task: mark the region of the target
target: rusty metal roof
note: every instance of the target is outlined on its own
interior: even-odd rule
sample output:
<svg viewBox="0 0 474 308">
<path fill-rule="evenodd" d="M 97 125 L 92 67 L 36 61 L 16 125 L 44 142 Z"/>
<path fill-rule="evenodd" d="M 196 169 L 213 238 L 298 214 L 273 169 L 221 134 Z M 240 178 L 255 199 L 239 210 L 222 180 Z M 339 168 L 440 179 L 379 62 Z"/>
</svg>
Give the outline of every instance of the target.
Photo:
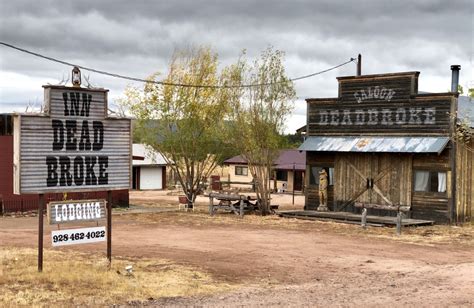
<svg viewBox="0 0 474 308">
<path fill-rule="evenodd" d="M 380 137 L 340 136 L 329 137 L 323 136 L 311 136 L 306 138 L 305 142 L 300 146 L 299 150 L 307 151 L 336 152 L 375 152 L 398 153 L 441 153 L 449 141 L 449 137 Z"/>
</svg>

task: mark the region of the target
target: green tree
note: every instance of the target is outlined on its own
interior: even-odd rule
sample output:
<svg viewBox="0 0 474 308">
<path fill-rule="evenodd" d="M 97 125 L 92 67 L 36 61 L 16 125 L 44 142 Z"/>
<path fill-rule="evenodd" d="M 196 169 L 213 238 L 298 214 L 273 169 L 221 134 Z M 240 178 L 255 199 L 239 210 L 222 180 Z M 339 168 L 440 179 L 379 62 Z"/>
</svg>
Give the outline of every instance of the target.
<svg viewBox="0 0 474 308">
<path fill-rule="evenodd" d="M 474 98 L 474 88 L 468 88 L 467 91 L 467 96 L 473 98 Z M 458 85 L 458 91 L 459 95 L 463 95 L 464 93 L 464 87 L 463 89 L 462 85 Z"/>
<path fill-rule="evenodd" d="M 217 165 L 224 159 L 228 157 L 229 141 L 226 135 L 226 124 L 225 120 L 230 111 L 229 98 L 229 89 L 210 87 L 185 87 L 152 83 L 146 83 L 142 89 L 130 87 L 125 90 L 125 98 L 122 102 L 136 119 L 135 128 L 136 132 L 135 136 L 147 145 L 162 154 L 175 174 L 188 200 L 188 207 L 192 208 L 196 198 L 201 189 L 200 185 L 201 181 L 208 178 Z M 171 60 L 165 82 L 174 84 L 203 85 L 216 86 L 226 82 L 228 75 L 219 73 L 218 68 L 218 56 L 208 48 L 193 48 L 175 52 Z M 159 78 L 159 72 L 148 77 L 150 81 Z"/>
<path fill-rule="evenodd" d="M 468 91 L 468 96 L 472 98 L 474 98 L 474 88 L 469 88 Z"/>
<path fill-rule="evenodd" d="M 291 149 L 295 149 L 299 147 L 303 142 L 303 136 L 300 134 L 296 134 L 287 134 L 283 135 L 285 142 L 286 142 L 285 147 L 286 148 Z"/>
<path fill-rule="evenodd" d="M 260 55 L 262 56 L 249 66 L 243 58 L 230 69 L 229 73 L 233 76 L 232 80 L 254 85 L 260 85 L 233 90 L 232 101 L 233 109 L 231 125 L 232 140 L 248 163 L 252 175 L 256 181 L 256 193 L 259 201 L 261 213 L 265 215 L 269 213 L 271 186 L 270 179 L 272 175 L 273 163 L 280 151 L 286 144 L 285 139 L 282 135 L 286 119 L 292 109 L 292 102 L 295 98 L 295 91 L 292 83 L 287 76 L 283 64 L 284 52 L 269 48 Z"/>
</svg>

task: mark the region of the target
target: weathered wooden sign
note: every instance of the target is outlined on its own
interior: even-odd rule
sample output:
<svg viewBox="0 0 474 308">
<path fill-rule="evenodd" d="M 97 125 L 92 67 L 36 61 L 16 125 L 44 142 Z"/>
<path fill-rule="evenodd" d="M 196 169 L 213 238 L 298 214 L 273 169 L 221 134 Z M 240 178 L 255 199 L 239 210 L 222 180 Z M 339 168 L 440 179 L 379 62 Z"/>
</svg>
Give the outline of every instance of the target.
<svg viewBox="0 0 474 308">
<path fill-rule="evenodd" d="M 48 203 L 48 220 L 50 224 L 56 224 L 75 223 L 91 221 L 97 221 L 106 218 L 106 205 L 105 200 L 83 200 L 79 201 L 67 200 L 69 201 L 53 202 Z"/>
<path fill-rule="evenodd" d="M 345 77 L 338 77 L 339 85 L 339 97 L 346 102 L 354 101 L 358 103 L 374 101 L 385 101 L 387 102 L 399 100 L 405 100 L 416 94 L 418 90 L 418 80 L 419 72 L 407 72 L 403 73 L 400 73 L 377 75 L 357 76 L 357 79 L 353 76 Z"/>
<path fill-rule="evenodd" d="M 33 193 L 86 191 L 126 189 L 130 187 L 131 161 L 131 124 L 129 119 L 107 117 L 107 89 L 87 89 L 74 87 L 54 86 L 45 86 L 45 113 L 38 115 L 15 115 L 14 120 L 14 190 L 15 194 Z"/>
<path fill-rule="evenodd" d="M 450 132 L 450 116 L 453 112 L 453 102 L 451 96 L 443 94 L 418 94 L 418 80 L 419 72 L 403 72 L 390 74 L 338 77 L 339 87 L 339 94 L 337 98 L 319 99 L 307 99 L 307 126 L 308 134 L 313 136 L 338 135 L 369 135 L 373 134 L 396 135 L 438 135 L 447 136 Z"/>
<path fill-rule="evenodd" d="M 309 133 L 313 135 L 320 135 L 341 134 L 345 135 L 362 133 L 367 134 L 375 133 L 396 134 L 401 132 L 414 134 L 418 133 L 443 135 L 449 133 L 451 102 L 449 98 L 440 98 L 438 99 L 432 99 L 428 102 L 422 99 L 413 99 L 395 102 L 387 100 L 386 98 L 372 99 L 368 101 L 361 100 L 360 103 L 352 100 L 348 102 L 340 99 L 336 99 L 316 100 L 308 99 L 308 125 Z"/>
<path fill-rule="evenodd" d="M 51 235 L 52 245 L 54 247 L 59 246 L 79 244 L 84 244 L 88 243 L 101 242 L 106 240 L 106 228 L 102 226 L 102 227 L 83 228 L 77 229 L 58 230 L 52 231 Z"/>
</svg>

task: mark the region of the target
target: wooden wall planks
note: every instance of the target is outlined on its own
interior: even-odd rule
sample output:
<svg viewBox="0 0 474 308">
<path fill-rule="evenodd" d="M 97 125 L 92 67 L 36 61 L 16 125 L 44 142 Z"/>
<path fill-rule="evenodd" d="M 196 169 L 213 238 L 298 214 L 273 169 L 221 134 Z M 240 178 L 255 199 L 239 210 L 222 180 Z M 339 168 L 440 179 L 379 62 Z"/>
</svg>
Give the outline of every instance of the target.
<svg viewBox="0 0 474 308">
<path fill-rule="evenodd" d="M 474 170 L 473 166 L 474 158 L 474 142 L 471 138 L 471 141 L 465 144 L 458 142 L 457 145 L 457 155 L 456 159 L 457 163 L 456 168 L 457 181 L 456 202 L 456 222 L 461 223 L 472 220 L 472 218 L 474 211 Z"/>
<path fill-rule="evenodd" d="M 367 100 L 371 98 L 371 97 L 389 99 L 407 99 L 411 96 L 417 94 L 418 76 L 417 71 L 405 74 L 398 75 L 372 76 L 362 76 L 350 79 L 338 78 L 339 84 L 339 97 L 345 101 L 355 101 L 363 99 L 365 94 Z"/>
</svg>

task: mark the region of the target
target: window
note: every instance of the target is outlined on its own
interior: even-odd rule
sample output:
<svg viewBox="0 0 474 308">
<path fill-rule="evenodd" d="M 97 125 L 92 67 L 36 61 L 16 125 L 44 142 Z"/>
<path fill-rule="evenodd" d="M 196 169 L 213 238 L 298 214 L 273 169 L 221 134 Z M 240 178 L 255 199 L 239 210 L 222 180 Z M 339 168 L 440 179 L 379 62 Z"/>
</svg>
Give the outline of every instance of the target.
<svg viewBox="0 0 474 308">
<path fill-rule="evenodd" d="M 279 181 L 287 181 L 288 179 L 288 172 L 284 170 L 277 170 L 276 173 L 276 180 Z"/>
<path fill-rule="evenodd" d="M 246 176 L 248 175 L 248 167 L 242 166 L 235 166 L 235 175 L 239 175 Z"/>
<path fill-rule="evenodd" d="M 12 135 L 13 133 L 13 125 L 12 116 L 10 115 L 4 114 L 0 114 L 0 135 Z"/>
<path fill-rule="evenodd" d="M 414 170 L 414 192 L 433 192 L 446 193 L 446 172 L 427 171 L 421 170 Z"/>
<path fill-rule="evenodd" d="M 319 172 L 324 169 L 325 169 L 328 175 L 329 185 L 329 186 L 333 186 L 334 184 L 334 168 L 332 167 L 326 167 L 310 166 L 310 185 L 319 185 Z"/>
</svg>

